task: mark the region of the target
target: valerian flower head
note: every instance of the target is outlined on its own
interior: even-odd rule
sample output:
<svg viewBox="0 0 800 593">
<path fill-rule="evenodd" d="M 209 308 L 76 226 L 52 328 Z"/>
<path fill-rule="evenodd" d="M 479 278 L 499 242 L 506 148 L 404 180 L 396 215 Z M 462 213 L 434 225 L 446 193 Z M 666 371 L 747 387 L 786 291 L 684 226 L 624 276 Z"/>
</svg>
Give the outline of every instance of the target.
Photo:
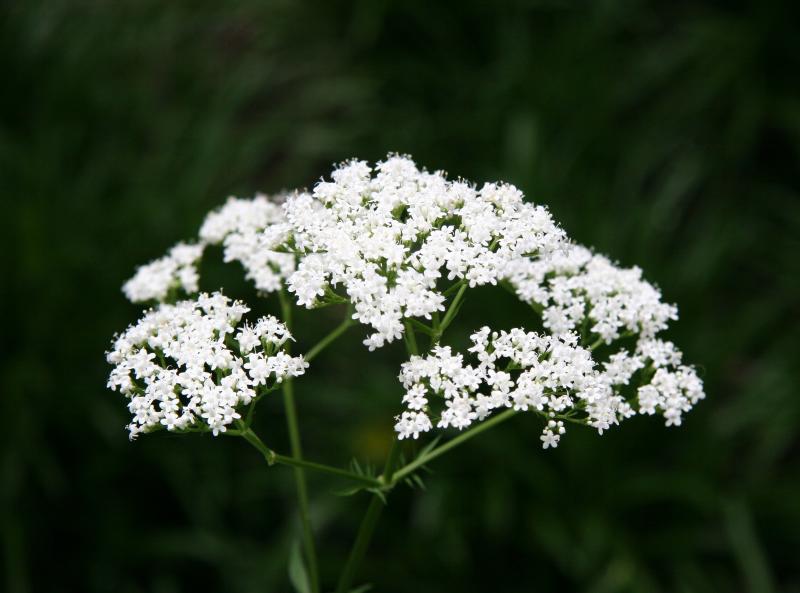
<svg viewBox="0 0 800 593">
<path fill-rule="evenodd" d="M 298 305 L 310 308 L 346 302 L 352 306 L 352 318 L 370 328 L 364 343 L 371 351 L 403 337 L 412 325 L 429 321 L 430 351 L 403 364 L 400 376 L 405 392 L 395 428 L 399 438 L 415 438 L 435 427 L 464 429 L 503 408 L 533 412 L 544 416 L 543 448 L 558 446 L 567 422 L 588 424 L 601 433 L 634 414 L 661 414 L 668 425 L 680 425 L 684 414 L 704 395 L 702 383 L 693 368 L 681 364 L 681 351 L 657 337 L 678 314 L 675 305 L 663 302 L 659 289 L 643 279 L 640 268 L 624 268 L 582 246 L 571 243 L 544 207 L 527 202 L 517 187 L 499 182 L 479 186 L 419 168 L 409 157 L 391 155 L 374 166 L 358 159 L 343 163 L 311 189 L 269 198 L 258 194 L 252 199 L 232 199 L 205 218 L 196 243 L 176 245 L 165 257 L 141 267 L 123 289 L 130 300 L 164 302 L 199 291 L 198 264 L 207 245 L 221 245 L 225 262 L 239 262 L 260 293 L 289 292 Z M 208 305 L 225 297 L 203 295 L 198 300 L 158 306 L 120 337 L 108 360 L 116 365 L 109 384 L 131 398 L 131 435 L 162 425 L 171 430 L 201 425 L 217 434 L 239 417 L 236 409 L 285 376 L 301 374 L 305 363 L 281 349 L 289 331 L 273 317 L 237 328 L 242 304 Z M 486 326 L 472 335 L 472 346 L 462 354 L 441 343 L 441 328 L 451 321 L 449 295 L 484 285 L 502 284 L 537 313 L 543 331 L 536 333 L 520 328 L 496 333 Z M 177 358 L 168 352 L 194 352 L 195 359 Z"/>
<path fill-rule="evenodd" d="M 286 327 L 274 317 L 262 317 L 254 325 L 240 324 L 242 316 L 250 310 L 241 303 L 217 293 L 199 295 L 196 300 L 161 305 L 146 312 L 140 320 L 117 337 L 106 359 L 114 366 L 107 385 L 129 398 L 128 408 L 134 417 L 128 427 L 132 439 L 141 433 L 163 428 L 172 431 L 194 429 L 211 431 L 215 436 L 241 417 L 239 410 L 286 378 L 302 375 L 308 366 L 301 356 L 292 357 L 283 350 L 284 344 L 292 338 Z"/>
<path fill-rule="evenodd" d="M 222 245 L 224 262 L 239 262 L 245 270 L 246 276 L 260 292 L 269 293 L 280 289 L 288 276 L 295 270 L 296 260 L 294 254 L 273 250 L 272 246 L 280 246 L 287 236 L 290 230 L 284 222 L 284 216 L 279 197 L 272 200 L 259 193 L 253 199 L 229 198 L 224 206 L 208 215 L 200 229 L 198 242 L 191 244 L 181 243 L 172 248 L 167 255 L 139 268 L 134 276 L 122 288 L 128 299 L 133 302 L 164 302 L 178 293 L 191 294 L 199 291 L 199 273 L 197 268 L 207 245 Z"/>
<path fill-rule="evenodd" d="M 271 200 L 259 193 L 252 199 L 242 199 L 230 198 L 222 208 L 209 214 L 201 227 L 199 234 L 201 242 L 205 244 L 222 244 L 224 249 L 224 262 L 240 262 L 246 271 L 246 276 L 260 292 L 269 293 L 279 290 L 285 280 L 295 269 L 295 256 L 280 250 L 291 230 L 285 222 L 282 208 L 279 203 L 282 197 Z"/>
<path fill-rule="evenodd" d="M 644 338 L 652 337 L 667 327 L 669 321 L 677 318 L 677 307 L 662 302 L 659 290 L 641 278 L 641 270 L 637 268 L 624 269 L 616 266 L 603 256 L 593 254 L 585 247 L 573 245 L 569 249 L 535 261 L 526 262 L 515 267 L 509 278 L 519 297 L 524 301 L 541 307 L 544 326 L 556 335 L 577 331 L 587 320 L 590 330 L 606 343 L 610 343 L 624 334 L 639 334 Z"/>
<path fill-rule="evenodd" d="M 662 413 L 667 425 L 680 425 L 682 415 L 704 396 L 701 382 L 693 368 L 680 365 L 681 356 L 671 343 L 648 339 L 640 341 L 635 354 L 620 350 L 601 365 L 595 361 L 590 350 L 579 345 L 577 334 L 565 333 L 556 336 L 525 331 L 519 328 L 497 333 L 485 327 L 471 335 L 472 346 L 468 351 L 476 361 L 468 365 L 461 354 L 454 354 L 449 346 L 436 346 L 425 356 L 414 356 L 401 367 L 400 380 L 406 391 L 403 401 L 406 409 L 397 419 L 395 429 L 400 439 L 414 437 L 433 428 L 432 416 L 438 417 L 437 427 L 463 429 L 486 418 L 495 410 L 509 408 L 516 410 L 537 412 L 549 419 L 542 434 L 543 448 L 555 447 L 564 433 L 564 420 L 587 424 L 601 432 L 638 413 Z M 622 391 L 635 377 L 638 386 L 635 399 L 629 402 Z"/>
<path fill-rule="evenodd" d="M 508 184 L 484 184 L 480 189 L 464 181 L 449 181 L 444 173 L 421 170 L 407 157 L 391 156 L 373 169 L 363 161 L 349 161 L 334 171 L 331 180 L 318 183 L 311 194 L 303 193 L 288 198 L 285 205 L 286 217 L 292 229 L 293 246 L 302 256 L 297 269 L 287 280 L 300 305 L 313 308 L 331 291 L 341 290 L 355 306 L 354 317 L 375 330 L 364 342 L 372 350 L 401 337 L 404 331 L 403 319 L 414 317 L 428 318 L 444 309 L 445 298 L 437 284 L 441 279 L 466 281 L 471 286 L 494 284 L 528 261 L 547 256 L 564 247 L 564 234 L 543 207 L 524 202 L 522 192 Z"/>
</svg>

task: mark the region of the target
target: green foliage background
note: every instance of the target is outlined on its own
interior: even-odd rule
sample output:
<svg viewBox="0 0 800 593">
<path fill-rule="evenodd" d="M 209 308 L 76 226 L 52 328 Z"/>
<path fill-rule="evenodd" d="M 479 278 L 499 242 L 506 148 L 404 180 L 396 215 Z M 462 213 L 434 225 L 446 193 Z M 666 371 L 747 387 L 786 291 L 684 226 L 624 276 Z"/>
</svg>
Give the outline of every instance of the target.
<svg viewBox="0 0 800 593">
<path fill-rule="evenodd" d="M 2 349 L 0 372 L 0 589 L 5 592 L 289 591 L 286 562 L 297 528 L 290 470 L 265 467 L 255 452 L 236 439 L 160 435 L 128 443 L 124 400 L 106 390 L 104 353 L 113 334 L 135 319 L 138 310 L 124 301 L 119 287 L 137 266 L 194 234 L 205 213 L 228 196 L 310 185 L 334 163 L 355 156 L 375 161 L 390 151 L 410 153 L 423 165 L 475 180 L 508 180 L 551 209 L 571 236 L 645 272 L 682 311 L 670 335 L 703 370 L 708 397 L 678 430 L 651 418 L 636 419 L 600 438 L 590 430 L 571 429 L 558 451 L 541 451 L 537 418 L 522 415 L 434 464 L 425 492 L 398 490 L 385 513 L 362 576 L 380 591 L 800 592 L 800 264 L 800 31 L 795 3 L 766 0 L 662 3 L 637 0 L 586 2 L 323 2 L 89 1 L 7 2 L 0 10 L 0 145 Z M 354 331 L 297 383 L 305 448 L 311 458 L 343 465 L 354 453 L 377 463 L 385 453 L 399 397 L 397 348 L 366 358 Z M 312 475 L 313 510 L 325 581 L 330 584 L 349 547 L 367 496 L 331 497 L 338 484 Z M 459 322 L 466 332 L 487 319 L 499 326 L 524 323 L 526 313 L 501 294 L 472 293 Z M 256 425 L 271 447 L 288 450 L 278 400 L 263 403 Z M 301 316 L 305 344 L 337 322 L 335 309 Z M 211 283 L 253 300 L 245 284 L 221 265 L 212 266 Z"/>
</svg>

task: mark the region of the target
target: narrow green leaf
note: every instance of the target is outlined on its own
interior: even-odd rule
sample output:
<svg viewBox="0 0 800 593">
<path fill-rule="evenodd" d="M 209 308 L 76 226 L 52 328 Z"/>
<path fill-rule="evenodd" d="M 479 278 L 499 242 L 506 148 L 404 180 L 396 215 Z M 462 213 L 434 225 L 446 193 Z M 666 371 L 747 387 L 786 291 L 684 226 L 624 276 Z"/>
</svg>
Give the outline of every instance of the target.
<svg viewBox="0 0 800 593">
<path fill-rule="evenodd" d="M 348 497 L 353 495 L 365 489 L 366 488 L 362 486 L 357 485 L 349 487 L 332 491 L 332 493 L 336 496 L 344 497 Z"/>
<path fill-rule="evenodd" d="M 420 451 L 417 457 L 421 457 L 427 454 L 434 449 L 441 439 L 441 435 L 437 435 L 435 438 L 422 449 Z"/>
<path fill-rule="evenodd" d="M 385 505 L 387 504 L 387 500 L 385 494 L 381 489 L 375 488 L 369 488 L 368 491 L 376 495 L 383 503 Z"/>
</svg>

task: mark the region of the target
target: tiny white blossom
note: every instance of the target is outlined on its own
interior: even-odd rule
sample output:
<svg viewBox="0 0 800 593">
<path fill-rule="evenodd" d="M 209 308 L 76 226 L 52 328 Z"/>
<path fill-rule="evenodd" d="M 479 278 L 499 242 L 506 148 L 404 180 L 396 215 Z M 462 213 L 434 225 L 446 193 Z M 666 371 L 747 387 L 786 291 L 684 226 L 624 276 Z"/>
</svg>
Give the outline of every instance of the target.
<svg viewBox="0 0 800 593">
<path fill-rule="evenodd" d="M 546 449 L 549 447 L 556 448 L 562 435 L 566 432 L 562 421 L 558 421 L 550 420 L 545 427 L 540 438 L 543 444 L 543 448 Z"/>
<path fill-rule="evenodd" d="M 418 438 L 420 433 L 429 431 L 432 427 L 431 421 L 427 415 L 422 412 L 412 412 L 406 411 L 398 418 L 395 426 L 395 430 L 400 440 L 407 438 Z"/>
</svg>

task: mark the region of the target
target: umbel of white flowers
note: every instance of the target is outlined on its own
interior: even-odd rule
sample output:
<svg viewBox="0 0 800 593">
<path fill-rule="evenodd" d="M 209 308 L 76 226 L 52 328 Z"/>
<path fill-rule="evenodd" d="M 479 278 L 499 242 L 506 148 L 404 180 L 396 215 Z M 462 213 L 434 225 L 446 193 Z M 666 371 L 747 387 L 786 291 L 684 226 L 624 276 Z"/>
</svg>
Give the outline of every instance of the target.
<svg viewBox="0 0 800 593">
<path fill-rule="evenodd" d="M 541 438 L 544 448 L 556 445 L 564 431 L 563 419 L 580 420 L 602 432 L 638 411 L 620 393 L 636 372 L 644 368 L 655 370 L 652 380 L 638 388 L 639 412 L 650 414 L 662 409 L 668 425 L 680 425 L 682 413 L 703 397 L 702 384 L 692 369 L 679 365 L 680 355 L 671 343 L 658 340 L 640 341 L 636 354 L 621 351 L 614 354 L 598 368 L 589 350 L 578 345 L 579 339 L 573 332 L 557 336 L 535 334 L 518 328 L 497 333 L 485 327 L 471 336 L 473 346 L 468 350 L 478 359 L 475 365 L 464 364 L 462 354 L 452 354 L 450 347 L 435 347 L 427 357 L 415 356 L 402 365 L 400 379 L 407 392 L 402 400 L 406 407 L 395 427 L 399 438 L 413 437 L 432 429 L 430 396 L 437 396 L 445 403 L 437 427 L 444 428 L 451 426 L 462 429 L 489 416 L 495 409 L 536 410 L 550 418 Z"/>
<path fill-rule="evenodd" d="M 239 417 L 239 408 L 249 405 L 268 382 L 302 374 L 306 364 L 279 349 L 290 334 L 274 317 L 232 334 L 246 308 L 219 295 L 168 305 L 178 295 L 198 292 L 199 267 L 206 245 L 222 245 L 225 262 L 239 262 L 262 294 L 286 289 L 300 306 L 311 308 L 335 302 L 351 302 L 355 319 L 371 329 L 364 343 L 370 351 L 403 337 L 408 319 L 428 320 L 446 310 L 448 293 L 441 286 L 504 284 L 541 316 L 546 333 L 538 334 L 519 328 L 498 333 L 486 326 L 472 335 L 471 363 L 436 340 L 428 354 L 413 357 L 401 367 L 400 380 L 406 391 L 395 427 L 399 438 L 416 437 L 436 426 L 462 429 L 502 408 L 536 411 L 547 418 L 541 439 L 545 448 L 558 445 L 566 421 L 585 423 L 601 432 L 638 413 L 664 415 L 667 425 L 679 425 L 683 414 L 704 396 L 701 382 L 693 368 L 681 364 L 681 354 L 673 344 L 656 338 L 678 314 L 675 306 L 662 302 L 659 290 L 642 279 L 639 268 L 621 269 L 606 258 L 570 242 L 545 208 L 524 201 L 521 191 L 508 184 L 487 183 L 480 187 L 418 168 L 409 157 L 391 156 L 372 167 L 362 161 L 345 162 L 312 189 L 270 199 L 260 194 L 253 199 L 230 198 L 222 208 L 207 215 L 196 243 L 176 245 L 166 256 L 142 267 L 122 288 L 131 301 L 161 303 L 119 338 L 108 360 L 115 365 L 109 384 L 131 398 L 131 436 L 162 426 L 169 430 L 210 429 L 215 435 Z"/>
<path fill-rule="evenodd" d="M 263 317 L 253 326 L 246 324 L 236 328 L 248 307 L 218 294 L 202 294 L 194 301 L 183 301 L 174 305 L 164 304 L 148 312 L 116 339 L 107 360 L 114 365 L 108 384 L 129 398 L 129 410 L 134 416 L 129 428 L 131 438 L 155 428 L 174 430 L 188 429 L 202 422 L 215 436 L 240 417 L 238 409 L 251 403 L 286 377 L 302 375 L 308 365 L 301 356 L 292 357 L 281 349 L 291 336 L 285 326 L 273 317 Z"/>
</svg>

